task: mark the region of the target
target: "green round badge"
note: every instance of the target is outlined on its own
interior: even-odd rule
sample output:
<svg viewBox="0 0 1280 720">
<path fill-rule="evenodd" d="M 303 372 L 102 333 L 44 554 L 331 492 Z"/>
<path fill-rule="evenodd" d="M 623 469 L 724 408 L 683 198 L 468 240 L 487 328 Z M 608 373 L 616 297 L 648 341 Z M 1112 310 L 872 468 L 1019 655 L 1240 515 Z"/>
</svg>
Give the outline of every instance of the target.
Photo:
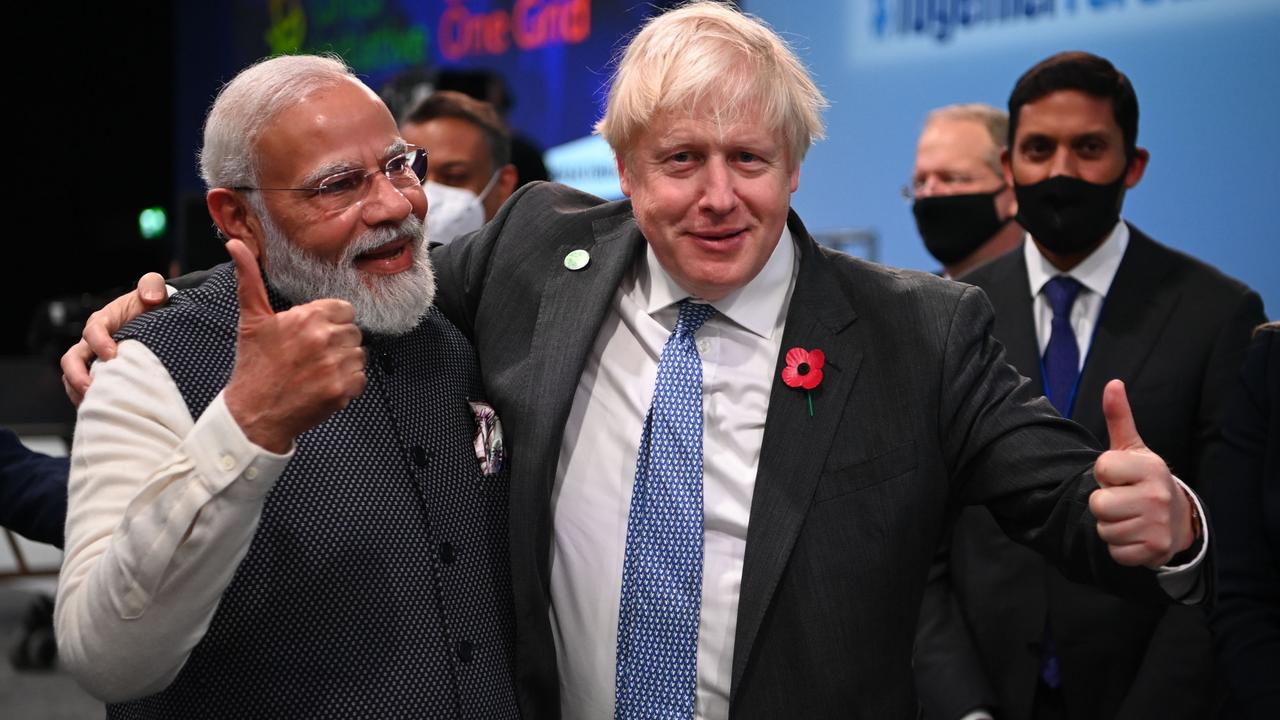
<svg viewBox="0 0 1280 720">
<path fill-rule="evenodd" d="M 584 268 L 590 263 L 590 255 L 586 250 L 580 249 L 576 249 L 567 254 L 564 259 L 564 266 L 571 271 L 576 271 Z"/>
</svg>

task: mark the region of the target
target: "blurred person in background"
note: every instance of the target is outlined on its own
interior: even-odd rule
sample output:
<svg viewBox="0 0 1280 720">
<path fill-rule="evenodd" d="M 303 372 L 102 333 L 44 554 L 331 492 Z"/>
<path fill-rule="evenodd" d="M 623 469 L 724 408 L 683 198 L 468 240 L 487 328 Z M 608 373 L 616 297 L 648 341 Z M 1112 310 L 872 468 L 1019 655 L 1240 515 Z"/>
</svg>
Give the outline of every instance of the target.
<svg viewBox="0 0 1280 720">
<path fill-rule="evenodd" d="M 1242 369 L 1231 391 L 1223 426 L 1224 441 L 1215 457 L 1214 478 L 1209 495 L 1217 541 L 1218 595 L 1211 617 L 1219 679 L 1229 691 L 1227 702 L 1219 716 L 1220 720 L 1273 720 L 1280 717 L 1280 322 L 1271 322 L 1258 328 Z"/>
<path fill-rule="evenodd" d="M 505 122 L 516 101 L 505 78 L 497 71 L 486 69 L 466 69 L 444 68 L 439 71 L 435 80 L 437 90 L 447 90 L 460 92 L 490 104 Z M 511 161 L 517 167 L 520 184 L 541 180 L 551 180 L 543 159 L 543 151 L 532 138 L 511 130 Z"/>
<path fill-rule="evenodd" d="M 490 104 L 457 92 L 440 90 L 424 98 L 408 111 L 400 127 L 404 139 L 428 150 L 429 162 L 426 190 L 432 207 L 428 217 L 428 236 L 431 241 L 444 243 L 478 228 L 492 217 L 519 184 L 516 168 L 511 162 L 511 137 L 503 122 Z"/>
<path fill-rule="evenodd" d="M 1019 246 L 1024 232 L 1014 219 L 1017 207 L 1013 189 L 1005 182 L 1001 153 L 1007 138 L 1008 118 L 1005 112 L 989 105 L 973 103 L 941 107 L 929 113 L 918 141 L 911 182 L 904 190 L 904 196 L 913 201 L 912 211 L 920 234 L 929 253 L 942 264 L 942 274 L 949 278 L 957 278 Z"/>
</svg>

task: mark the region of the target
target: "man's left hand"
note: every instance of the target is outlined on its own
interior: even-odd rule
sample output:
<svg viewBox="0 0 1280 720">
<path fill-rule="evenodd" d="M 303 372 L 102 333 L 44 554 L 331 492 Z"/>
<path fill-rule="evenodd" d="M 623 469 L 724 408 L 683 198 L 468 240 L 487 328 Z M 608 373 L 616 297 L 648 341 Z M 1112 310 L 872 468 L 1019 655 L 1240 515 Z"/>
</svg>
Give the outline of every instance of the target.
<svg viewBox="0 0 1280 720">
<path fill-rule="evenodd" d="M 1089 507 L 1097 519 L 1097 533 L 1108 544 L 1111 556 L 1121 565 L 1160 568 L 1176 554 L 1188 548 L 1193 541 L 1191 510 L 1188 499 L 1161 458 L 1145 446 L 1136 428 L 1123 383 L 1113 379 L 1103 390 L 1103 409 L 1110 439 L 1110 449 L 1097 459 L 1094 470 L 1100 488 L 1090 495 Z"/>
</svg>

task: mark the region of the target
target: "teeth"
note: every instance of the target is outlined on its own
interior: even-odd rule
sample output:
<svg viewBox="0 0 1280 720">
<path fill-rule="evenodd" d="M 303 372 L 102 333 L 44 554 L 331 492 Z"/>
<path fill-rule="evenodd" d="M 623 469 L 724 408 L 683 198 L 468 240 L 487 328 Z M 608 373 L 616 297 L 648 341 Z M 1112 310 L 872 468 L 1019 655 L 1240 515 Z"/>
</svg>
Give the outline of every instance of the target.
<svg viewBox="0 0 1280 720">
<path fill-rule="evenodd" d="M 373 249 L 364 253 L 361 253 L 359 257 L 366 258 L 379 258 L 392 256 L 398 253 L 404 246 L 396 246 L 396 243 L 390 243 L 377 248 Z"/>
</svg>

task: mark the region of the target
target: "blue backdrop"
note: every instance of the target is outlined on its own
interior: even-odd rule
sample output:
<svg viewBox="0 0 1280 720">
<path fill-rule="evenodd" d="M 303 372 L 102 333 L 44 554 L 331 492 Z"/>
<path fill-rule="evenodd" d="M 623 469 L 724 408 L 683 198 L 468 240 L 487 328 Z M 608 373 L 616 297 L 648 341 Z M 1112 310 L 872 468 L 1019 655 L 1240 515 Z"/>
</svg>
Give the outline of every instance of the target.
<svg viewBox="0 0 1280 720">
<path fill-rule="evenodd" d="M 899 189 L 909 178 L 916 139 L 926 112 L 948 103 L 979 101 L 1003 107 L 1017 77 L 1037 61 L 1059 50 L 1082 49 L 1106 56 L 1132 79 L 1141 107 L 1139 144 L 1149 149 L 1153 158 L 1142 183 L 1127 195 L 1123 215 L 1159 240 L 1213 264 L 1261 292 L 1270 318 L 1280 317 L 1280 218 L 1276 218 L 1280 188 L 1280 3 L 1275 0 L 805 0 L 747 0 L 745 8 L 767 20 L 795 45 L 833 104 L 826 115 L 828 138 L 810 150 L 793 203 L 812 230 L 866 226 L 880 235 L 879 259 L 889 264 L 932 270 L 937 264 L 924 250 Z"/>
</svg>

